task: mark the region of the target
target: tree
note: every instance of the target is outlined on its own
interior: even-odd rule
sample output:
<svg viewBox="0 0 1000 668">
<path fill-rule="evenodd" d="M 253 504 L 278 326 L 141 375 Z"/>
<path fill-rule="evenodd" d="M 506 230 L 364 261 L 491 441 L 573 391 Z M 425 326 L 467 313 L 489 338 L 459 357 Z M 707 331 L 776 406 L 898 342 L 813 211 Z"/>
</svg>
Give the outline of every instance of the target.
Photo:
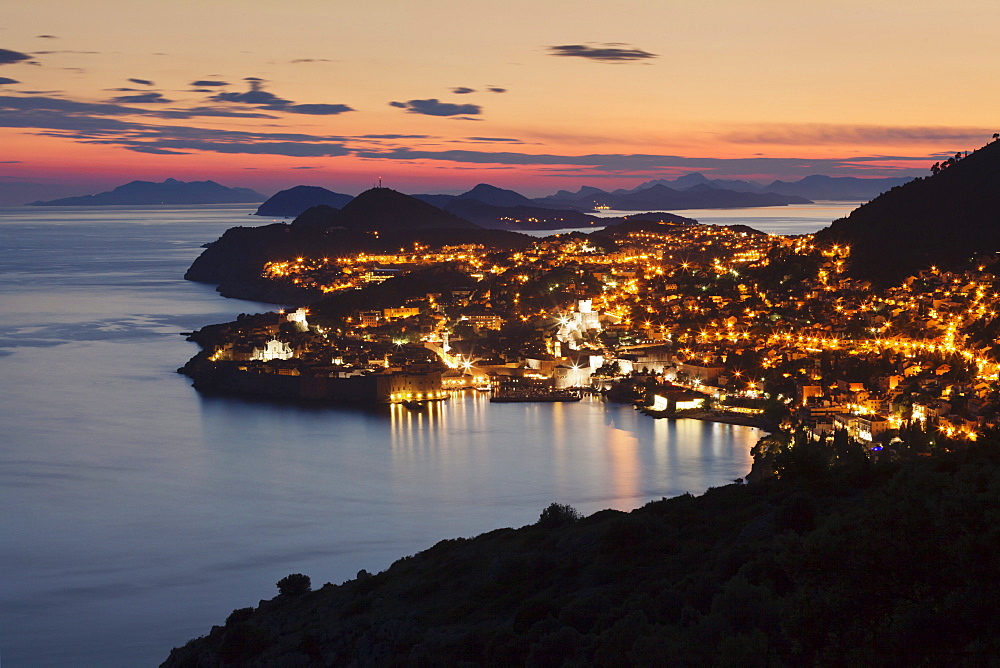
<svg viewBox="0 0 1000 668">
<path fill-rule="evenodd" d="M 276 583 L 280 595 L 297 596 L 307 593 L 311 590 L 311 581 L 310 577 L 297 572 L 296 574 L 291 574 L 283 578 Z"/>
<path fill-rule="evenodd" d="M 553 502 L 541 512 L 539 519 L 536 524 L 543 527 L 555 527 L 574 522 L 580 519 L 583 516 L 574 508 L 567 504 L 561 504 Z"/>
</svg>

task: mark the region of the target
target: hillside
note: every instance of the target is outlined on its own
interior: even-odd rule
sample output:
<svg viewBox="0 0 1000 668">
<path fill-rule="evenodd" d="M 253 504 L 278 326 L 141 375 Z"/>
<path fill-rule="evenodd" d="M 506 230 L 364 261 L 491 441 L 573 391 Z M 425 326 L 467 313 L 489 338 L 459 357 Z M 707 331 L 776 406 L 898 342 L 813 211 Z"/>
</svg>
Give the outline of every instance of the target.
<svg viewBox="0 0 1000 668">
<path fill-rule="evenodd" d="M 478 226 L 428 203 L 388 188 L 380 187 L 364 191 L 345 205 L 332 217 L 331 225 L 351 229 L 386 231 L 390 229 L 407 230 L 430 229 L 474 229 Z"/>
<path fill-rule="evenodd" d="M 891 190 L 855 210 L 847 217 L 836 221 L 816 235 L 818 241 L 851 244 L 850 271 L 853 276 L 887 286 L 932 265 L 948 266 L 967 260 L 974 255 L 1000 251 L 1000 143 L 993 142 L 959 160 L 932 176 L 915 180 Z"/>
<path fill-rule="evenodd" d="M 340 208 L 352 200 L 352 196 L 331 191 L 322 187 L 301 185 L 280 191 L 261 204 L 254 215 L 274 217 L 297 217 L 311 207 L 323 205 L 335 208 Z"/>
<path fill-rule="evenodd" d="M 493 531 L 471 539 L 448 539 L 373 576 L 361 571 L 356 579 L 309 592 L 306 578 L 292 576 L 278 584 L 285 592 L 255 608 L 235 609 L 224 625 L 172 652 L 163 666 L 450 665 L 614 666 L 711 665 L 744 666 L 821 665 L 990 665 L 1000 649 L 1000 631 L 993 621 L 1000 580 L 996 507 L 1000 507 L 1000 448 L 995 437 L 989 443 L 919 461 L 873 464 L 863 453 L 844 451 L 829 471 L 815 465 L 817 452 L 805 445 L 787 449 L 770 461 L 779 477 L 650 503 L 629 513 L 606 510 L 581 520 L 570 507 L 551 505 L 533 526 Z"/>
<path fill-rule="evenodd" d="M 416 199 L 385 188 L 377 188 L 362 193 L 341 210 L 322 205 L 307 210 L 290 224 L 278 223 L 251 228 L 239 227 L 231 228 L 202 252 L 185 274 L 184 279 L 217 285 L 223 296 L 277 303 L 303 303 L 321 296 L 313 292 L 281 288 L 261 275 L 265 262 L 285 260 L 299 256 L 319 257 L 364 252 L 389 252 L 416 242 L 433 247 L 466 243 L 486 244 L 498 248 L 521 248 L 530 244 L 533 238 L 510 231 L 484 229 Z"/>
<path fill-rule="evenodd" d="M 31 206 L 90 206 L 113 205 L 159 205 L 163 204 L 186 205 L 239 203 L 250 203 L 259 202 L 265 199 L 263 195 L 247 188 L 229 188 L 212 181 L 184 182 L 169 178 L 161 183 L 142 181 L 134 181 L 116 188 L 111 191 L 92 195 L 34 202 Z"/>
</svg>

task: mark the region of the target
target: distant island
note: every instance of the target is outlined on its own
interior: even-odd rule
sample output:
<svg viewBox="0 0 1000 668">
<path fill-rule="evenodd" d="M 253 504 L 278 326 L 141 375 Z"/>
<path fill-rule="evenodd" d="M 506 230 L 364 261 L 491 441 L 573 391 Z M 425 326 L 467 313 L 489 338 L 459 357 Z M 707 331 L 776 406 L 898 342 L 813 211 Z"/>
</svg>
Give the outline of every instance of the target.
<svg viewBox="0 0 1000 668">
<path fill-rule="evenodd" d="M 648 181 L 634 188 L 609 191 L 585 185 L 575 192 L 563 190 L 545 197 L 529 198 L 515 191 L 481 183 L 460 195 L 438 194 L 417 194 L 413 197 L 486 228 L 531 230 L 581 228 L 597 224 L 602 218 L 593 213 L 607 210 L 626 211 L 664 211 L 700 208 L 734 208 L 780 206 L 810 203 L 814 200 L 867 201 L 893 188 L 909 182 L 911 177 L 867 179 L 813 175 L 794 182 L 776 181 L 767 184 L 738 180 L 711 179 L 698 172 L 672 179 L 659 179 Z M 294 218 L 311 208 L 322 205 L 338 209 L 349 203 L 353 196 L 315 186 L 302 185 L 278 192 L 259 207 L 255 215 Z"/>
<path fill-rule="evenodd" d="M 91 206 L 114 205 L 158 205 L 162 204 L 183 205 L 248 203 L 262 202 L 267 197 L 249 188 L 229 188 L 210 180 L 204 181 L 185 182 L 169 178 L 161 183 L 136 180 L 118 187 L 111 191 L 98 194 L 29 203 L 33 206 Z"/>
</svg>

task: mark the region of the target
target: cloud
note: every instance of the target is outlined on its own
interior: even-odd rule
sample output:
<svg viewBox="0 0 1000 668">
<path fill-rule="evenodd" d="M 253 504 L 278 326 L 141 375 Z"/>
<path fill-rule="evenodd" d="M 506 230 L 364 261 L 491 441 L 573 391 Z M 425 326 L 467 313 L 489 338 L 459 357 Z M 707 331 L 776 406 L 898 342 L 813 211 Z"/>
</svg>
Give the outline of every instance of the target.
<svg viewBox="0 0 1000 668">
<path fill-rule="evenodd" d="M 136 84 L 150 86 L 154 85 L 154 82 L 149 80 L 134 78 L 129 78 L 128 81 Z"/>
<path fill-rule="evenodd" d="M 455 87 L 450 90 L 454 94 L 468 94 L 476 92 L 476 90 L 471 88 L 465 87 Z"/>
<path fill-rule="evenodd" d="M 208 98 L 217 102 L 232 102 L 257 106 L 264 109 L 269 110 L 308 115 L 335 115 L 355 110 L 349 106 L 342 104 L 298 104 L 263 90 L 265 80 L 255 77 L 247 77 L 243 79 L 250 83 L 250 90 L 243 92 L 221 92 Z"/>
<path fill-rule="evenodd" d="M 335 62 L 328 59 L 325 59 L 299 58 L 301 59 L 294 59 L 288 62 L 292 64 L 310 63 L 319 62 Z"/>
<path fill-rule="evenodd" d="M 953 141 L 966 143 L 972 141 L 985 141 L 993 132 L 987 128 L 954 127 L 942 126 L 891 126 L 812 124 L 767 124 L 728 133 L 722 136 L 725 140 L 739 144 L 771 144 L 805 146 L 821 144 L 909 144 L 922 141 Z"/>
<path fill-rule="evenodd" d="M 155 92 L 147 92 L 134 95 L 129 95 L 112 98 L 111 102 L 118 103 L 149 104 L 162 104 L 174 102 L 164 97 L 161 93 Z"/>
<path fill-rule="evenodd" d="M 565 57 L 578 57 L 602 62 L 613 63 L 627 62 L 650 59 L 658 57 L 657 55 L 625 44 L 617 43 L 609 43 L 596 46 L 591 46 L 575 44 L 553 46 L 549 46 L 549 55 Z"/>
<path fill-rule="evenodd" d="M 248 77 L 243 80 L 250 82 L 250 90 L 243 92 L 225 92 L 219 93 L 210 98 L 214 101 L 227 102 L 233 102 L 254 105 L 282 106 L 292 104 L 292 101 L 281 98 L 267 91 L 263 90 L 263 80 L 255 77 Z"/>
<path fill-rule="evenodd" d="M 303 170 L 314 169 L 319 168 L 316 166 L 298 166 L 290 168 L 292 169 L 299 170 Z"/>
<path fill-rule="evenodd" d="M 342 104 L 294 104 L 280 107 L 280 110 L 292 113 L 312 115 L 336 115 L 347 112 L 354 111 L 350 106 Z"/>
<path fill-rule="evenodd" d="M 481 114 L 482 110 L 480 106 L 472 104 L 463 104 L 443 103 L 436 99 L 429 99 L 425 100 L 410 100 L 406 102 L 389 102 L 390 106 L 405 109 L 410 113 L 434 116 L 464 116 Z"/>
<path fill-rule="evenodd" d="M 5 77 L 0 77 L 0 85 L 15 84 L 21 83 L 20 82 L 20 81 L 13 79 Z"/>
<path fill-rule="evenodd" d="M 534 154 L 500 151 L 446 150 L 436 151 L 395 148 L 384 151 L 372 150 L 355 152 L 360 157 L 399 160 L 432 160 L 474 164 L 499 164 L 558 168 L 562 171 L 575 166 L 582 167 L 581 173 L 620 175 L 650 170 L 654 171 L 671 168 L 698 169 L 722 175 L 735 175 L 764 173 L 803 176 L 817 173 L 856 174 L 865 166 L 859 163 L 912 162 L 923 171 L 927 160 L 926 156 L 857 156 L 829 159 L 795 158 L 707 158 L 649 154 L 599 154 L 577 155 Z M 884 168 L 885 172 L 898 171 L 891 168 Z"/>
<path fill-rule="evenodd" d="M 231 85 L 227 82 L 215 80 L 198 80 L 188 84 L 195 87 L 219 87 Z"/>
<path fill-rule="evenodd" d="M 32 58 L 29 55 L 15 51 L 4 49 L 0 49 L 0 65 L 7 64 L 11 64 L 29 60 Z"/>
<path fill-rule="evenodd" d="M 506 93 L 507 89 L 505 88 L 492 86 L 487 88 L 487 91 L 493 93 Z"/>
<path fill-rule="evenodd" d="M 431 137 L 430 135 L 416 135 L 394 134 L 368 134 L 366 135 L 362 135 L 358 138 L 367 139 L 427 139 Z"/>
<path fill-rule="evenodd" d="M 182 118 L 195 115 L 193 110 L 149 110 L 112 104 L 85 103 L 57 98 L 43 98 L 0 96 L 0 127 L 32 129 L 43 135 L 67 139 L 85 143 L 109 145 L 140 153 L 164 155 L 201 151 L 230 154 L 262 154 L 301 157 L 325 157 L 347 155 L 353 151 L 345 144 L 346 138 L 295 133 L 239 131 L 134 122 L 113 117 L 142 115 L 158 118 Z M 199 110 L 197 115 L 210 115 L 211 110 Z"/>
<path fill-rule="evenodd" d="M 35 55 L 69 54 L 80 55 L 98 55 L 102 52 L 94 51 L 68 50 L 48 50 L 46 51 L 35 51 Z"/>
<path fill-rule="evenodd" d="M 53 35 L 44 34 L 42 35 L 37 35 L 36 38 L 45 39 L 57 39 L 59 38 Z"/>
<path fill-rule="evenodd" d="M 479 142 L 502 143 L 515 143 L 520 144 L 525 142 L 518 139 L 508 138 L 484 137 L 466 137 L 465 140 L 470 141 Z"/>
</svg>

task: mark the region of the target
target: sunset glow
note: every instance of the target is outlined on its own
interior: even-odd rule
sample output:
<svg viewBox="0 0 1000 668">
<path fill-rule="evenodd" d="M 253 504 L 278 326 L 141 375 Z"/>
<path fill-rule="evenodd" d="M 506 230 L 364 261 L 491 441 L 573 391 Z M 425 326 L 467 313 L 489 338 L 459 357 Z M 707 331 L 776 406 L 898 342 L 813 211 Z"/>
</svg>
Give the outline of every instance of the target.
<svg viewBox="0 0 1000 668">
<path fill-rule="evenodd" d="M 356 194 L 379 176 L 403 192 L 465 190 L 481 180 L 537 196 L 580 184 L 629 188 L 644 180 L 698 171 L 710 176 L 769 179 L 809 175 L 902 176 L 924 173 L 939 156 L 979 146 L 993 134 L 1000 93 L 990 83 L 1000 59 L 1000 43 L 994 37 L 1000 9 L 992 2 L 841 2 L 831 6 L 773 0 L 750 4 L 726 0 L 698 3 L 626 2 L 406 2 L 360 3 L 177 2 L 169 4 L 104 0 L 83 5 L 44 0 L 8 7 L 0 48 L 0 202 L 21 203 L 40 197 L 89 193 L 134 179 L 210 179 L 267 193 L 304 182 Z"/>
</svg>

